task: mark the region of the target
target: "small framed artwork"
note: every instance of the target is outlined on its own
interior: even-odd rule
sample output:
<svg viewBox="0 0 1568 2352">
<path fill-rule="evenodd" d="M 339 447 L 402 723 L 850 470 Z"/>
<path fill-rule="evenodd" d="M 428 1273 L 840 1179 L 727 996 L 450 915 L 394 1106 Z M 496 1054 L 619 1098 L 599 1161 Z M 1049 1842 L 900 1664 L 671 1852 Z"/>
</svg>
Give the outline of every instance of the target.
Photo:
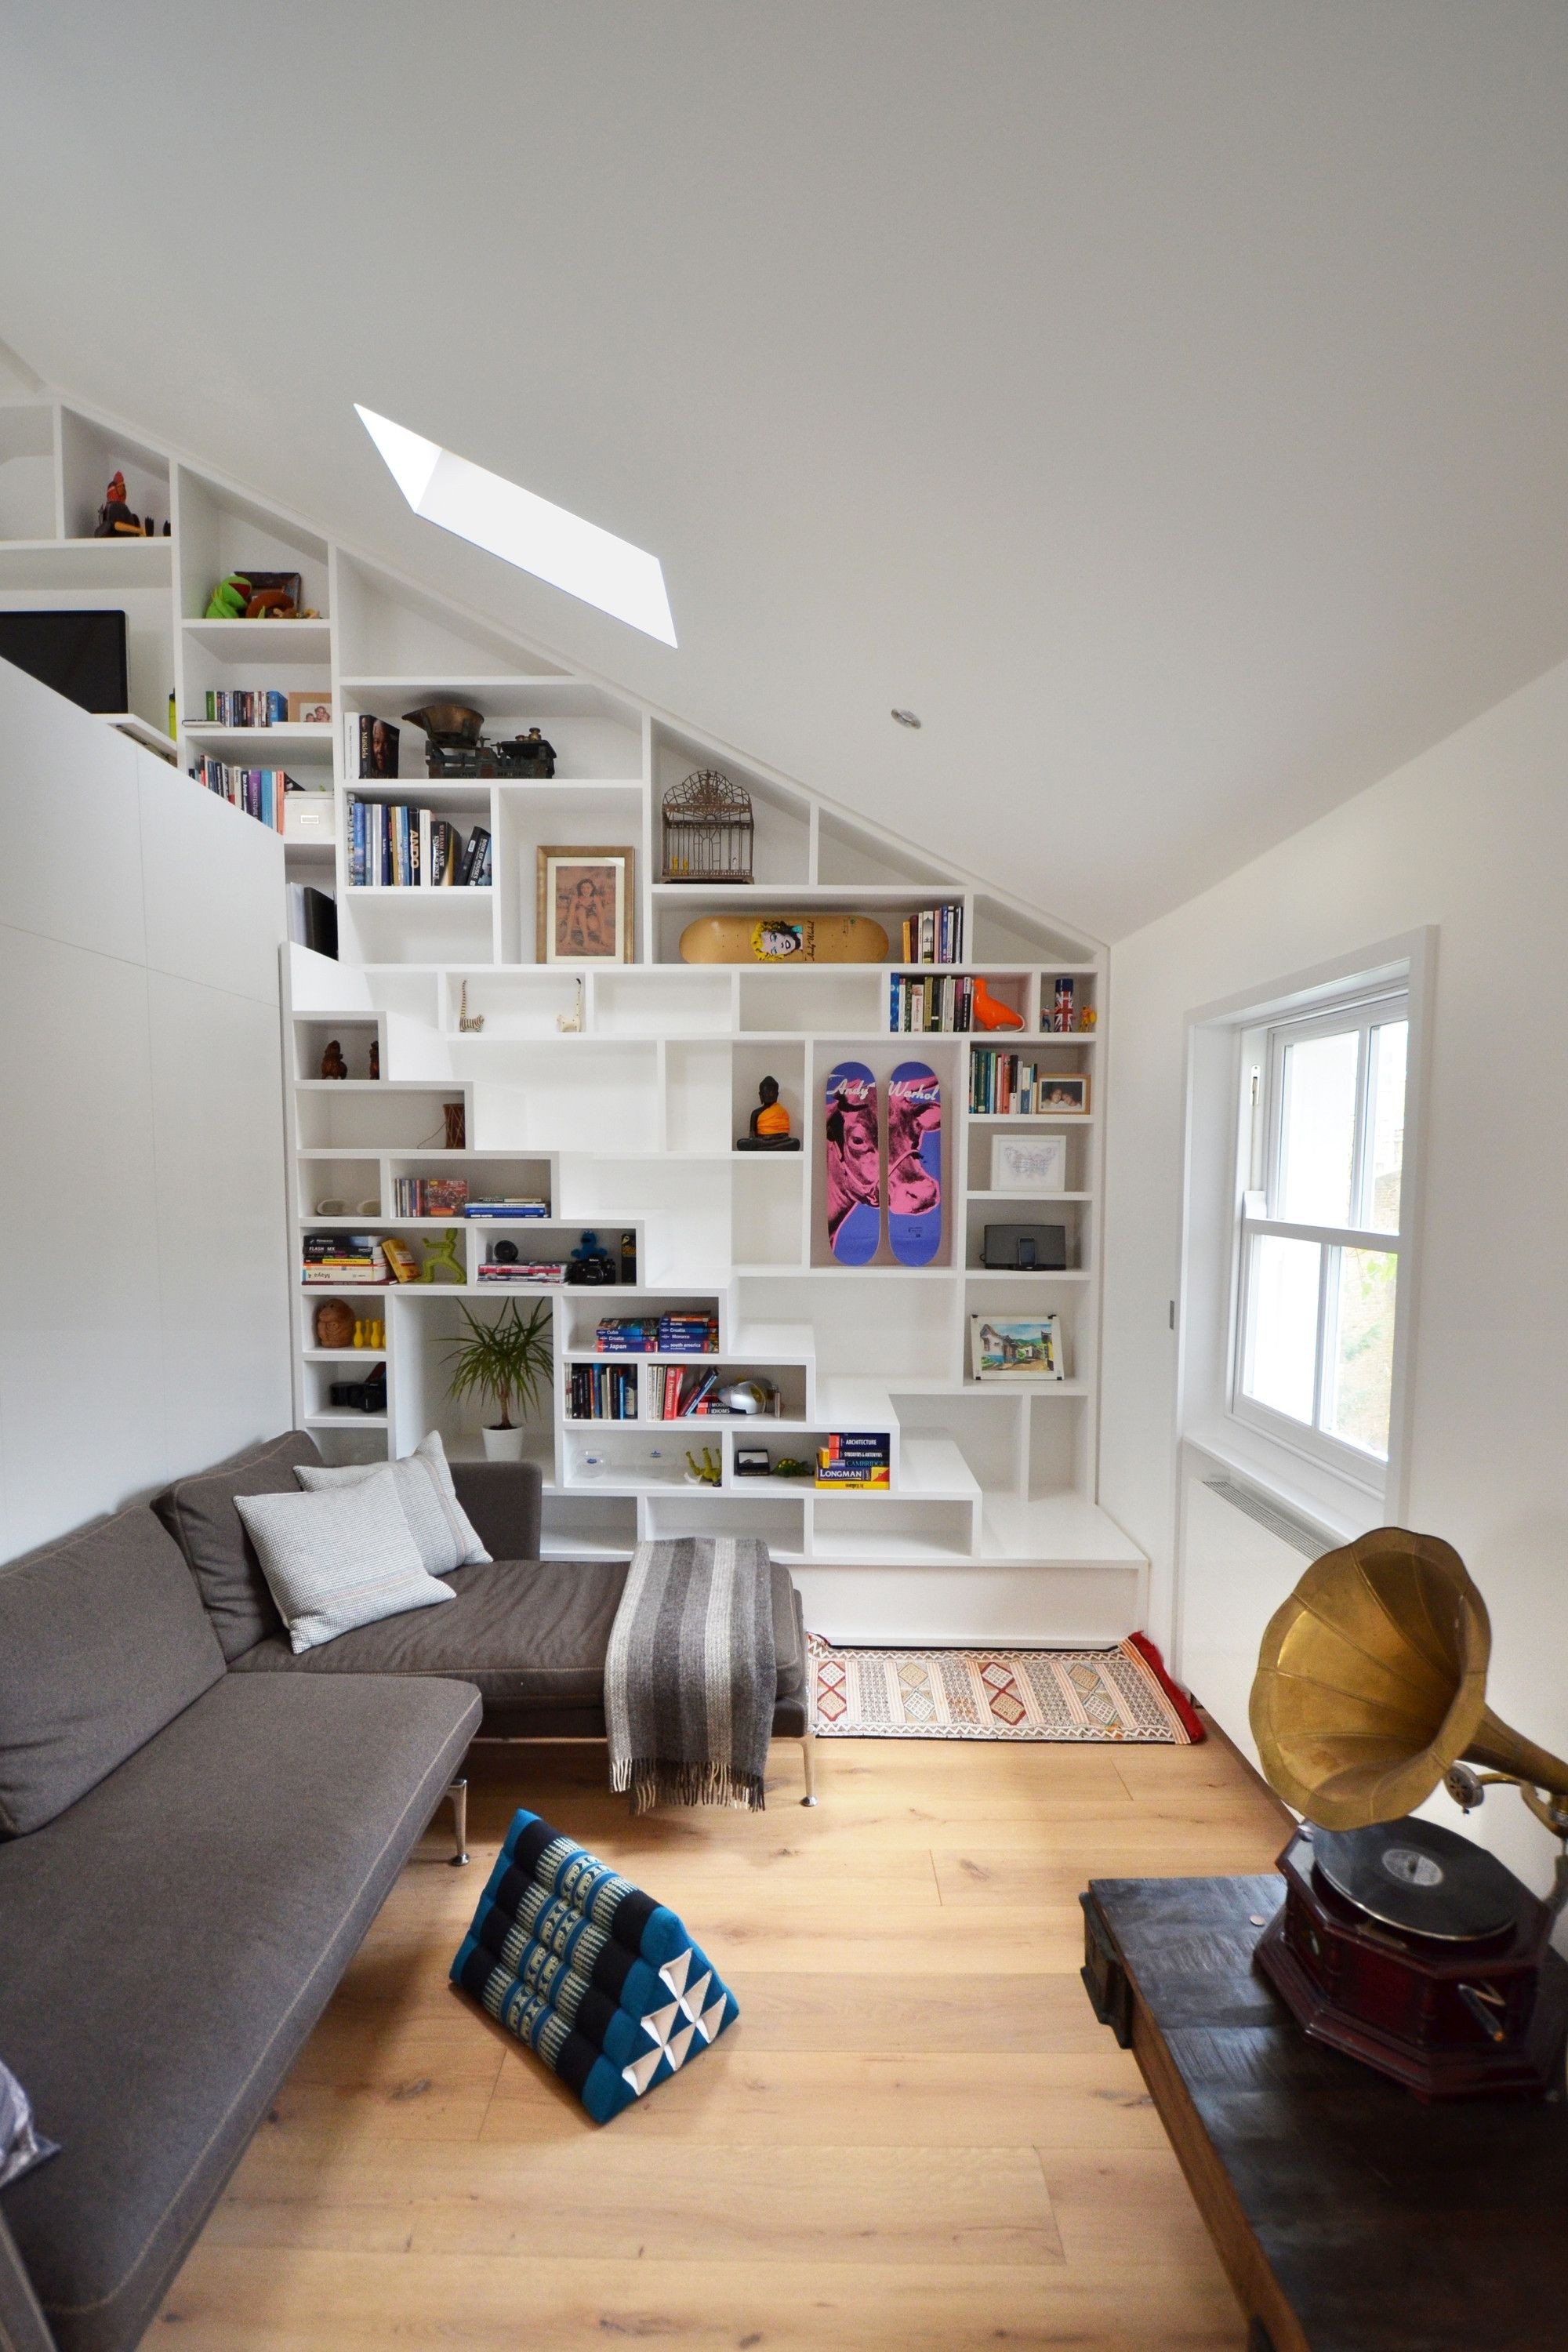
<svg viewBox="0 0 1568 2352">
<path fill-rule="evenodd" d="M 1053 1118 L 1087 1115 L 1089 1109 L 1090 1079 L 1089 1075 L 1068 1073 L 1042 1077 L 1037 1090 L 1038 1114 Z"/>
<path fill-rule="evenodd" d="M 635 952 L 634 851 L 631 846 L 592 847 L 540 845 L 537 852 L 536 960 L 544 963 L 596 961 L 631 962 Z"/>
<path fill-rule="evenodd" d="M 1058 1381 L 1067 1378 L 1058 1316 L 1052 1315 L 1024 1318 L 1013 1318 L 975 1316 L 971 1317 L 971 1371 L 975 1381 Z"/>
<path fill-rule="evenodd" d="M 998 1134 L 993 1137 L 990 1188 L 993 1192 L 1034 1195 L 1058 1193 L 1067 1190 L 1067 1139 L 1061 1136 L 1013 1137 Z"/>
<path fill-rule="evenodd" d="M 332 718 L 331 696 L 328 690 L 305 693 L 289 692 L 287 702 L 289 724 L 330 725 Z"/>
<path fill-rule="evenodd" d="M 753 1448 L 736 1445 L 734 1456 L 734 1471 L 736 1476 L 769 1476 L 772 1467 L 771 1457 L 766 1448 Z"/>
</svg>

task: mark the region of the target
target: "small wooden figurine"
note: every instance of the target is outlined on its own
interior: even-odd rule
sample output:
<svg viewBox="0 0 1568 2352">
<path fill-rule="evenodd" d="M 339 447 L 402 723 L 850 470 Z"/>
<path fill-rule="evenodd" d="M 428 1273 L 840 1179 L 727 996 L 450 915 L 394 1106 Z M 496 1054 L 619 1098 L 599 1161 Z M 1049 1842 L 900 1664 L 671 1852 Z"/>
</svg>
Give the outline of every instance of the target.
<svg viewBox="0 0 1568 2352">
<path fill-rule="evenodd" d="M 130 509 L 126 501 L 126 486 L 122 472 L 117 471 L 108 486 L 105 501 L 99 510 L 93 536 L 100 538 L 151 535 L 150 525 L 145 530 L 142 522 Z"/>
<path fill-rule="evenodd" d="M 747 1137 L 737 1139 L 737 1150 L 754 1151 L 793 1151 L 801 1149 L 799 1139 L 792 1136 L 790 1116 L 779 1099 L 780 1090 L 777 1079 L 766 1075 L 758 1084 L 759 1105 L 751 1114 Z"/>
<path fill-rule="evenodd" d="M 321 1058 L 321 1076 L 323 1080 L 346 1080 L 350 1075 L 340 1040 L 333 1038 L 327 1044 Z"/>
<path fill-rule="evenodd" d="M 445 1128 L 445 1148 L 453 1150 L 466 1150 L 466 1120 L 465 1107 L 462 1101 L 445 1103 L 443 1107 Z"/>
<path fill-rule="evenodd" d="M 370 1044 L 369 1053 L 368 1075 L 371 1081 L 379 1081 L 381 1076 L 379 1059 L 379 1038 L 373 1038 Z"/>
<path fill-rule="evenodd" d="M 328 1299 L 319 1303 L 314 1315 L 314 1340 L 316 1348 L 325 1350 L 345 1349 L 353 1346 L 356 1325 L 352 1309 L 342 1299 Z"/>
</svg>

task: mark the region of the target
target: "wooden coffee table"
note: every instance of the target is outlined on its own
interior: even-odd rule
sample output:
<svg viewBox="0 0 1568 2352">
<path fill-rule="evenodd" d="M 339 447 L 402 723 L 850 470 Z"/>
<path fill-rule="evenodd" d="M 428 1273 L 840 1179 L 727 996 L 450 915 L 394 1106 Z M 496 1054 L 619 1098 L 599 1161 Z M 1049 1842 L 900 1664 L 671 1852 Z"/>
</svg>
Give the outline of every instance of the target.
<svg viewBox="0 0 1568 2352">
<path fill-rule="evenodd" d="M 1559 2352 L 1568 2342 L 1568 2114 L 1560 2091 L 1547 2099 L 1426 2104 L 1352 2060 L 1309 2042 L 1251 1963 L 1255 1944 L 1283 1897 L 1283 1881 L 1273 1875 L 1195 1879 L 1094 1880 L 1084 1896 L 1087 1987 L 1099 2016 L 1134 2053 L 1248 2323 L 1250 2352 Z"/>
</svg>

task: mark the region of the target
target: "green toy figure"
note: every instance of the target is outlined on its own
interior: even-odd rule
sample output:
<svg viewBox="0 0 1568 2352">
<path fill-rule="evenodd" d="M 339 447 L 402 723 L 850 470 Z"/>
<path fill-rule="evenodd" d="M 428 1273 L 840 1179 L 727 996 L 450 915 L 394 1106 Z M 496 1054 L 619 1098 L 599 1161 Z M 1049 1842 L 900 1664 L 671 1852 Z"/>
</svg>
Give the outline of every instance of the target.
<svg viewBox="0 0 1568 2352">
<path fill-rule="evenodd" d="M 717 1487 L 721 1485 L 721 1465 L 720 1454 L 713 1447 L 705 1445 L 701 1450 L 701 1460 L 698 1460 L 689 1449 L 685 1455 L 689 1481 L 700 1485 Z"/>
<path fill-rule="evenodd" d="M 212 593 L 204 617 L 210 620 L 229 620 L 243 617 L 250 599 L 251 591 L 249 580 L 244 575 L 231 574 L 219 582 Z"/>
<path fill-rule="evenodd" d="M 425 1253 L 423 1268 L 418 1278 L 423 1284 L 435 1284 L 448 1277 L 459 1286 L 467 1286 L 466 1270 L 457 1256 L 457 1247 L 461 1228 L 456 1225 L 434 1239 L 420 1244 Z"/>
</svg>

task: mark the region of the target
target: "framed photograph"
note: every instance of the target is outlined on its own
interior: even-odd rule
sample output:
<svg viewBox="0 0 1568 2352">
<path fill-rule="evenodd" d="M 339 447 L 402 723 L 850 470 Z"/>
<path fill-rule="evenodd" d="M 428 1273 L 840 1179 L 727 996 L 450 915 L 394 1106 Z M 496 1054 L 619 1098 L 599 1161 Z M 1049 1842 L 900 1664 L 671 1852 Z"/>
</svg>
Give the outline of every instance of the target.
<svg viewBox="0 0 1568 2352">
<path fill-rule="evenodd" d="M 1089 1109 L 1090 1077 L 1086 1074 L 1065 1073 L 1042 1076 L 1037 1087 L 1037 1115 L 1053 1117 L 1087 1115 Z"/>
<path fill-rule="evenodd" d="M 971 1370 L 974 1380 L 1043 1382 L 1062 1381 L 1067 1377 L 1060 1331 L 1060 1318 L 1055 1314 L 1026 1318 L 977 1316 L 971 1317 Z"/>
<path fill-rule="evenodd" d="M 628 846 L 592 847 L 540 845 L 537 852 L 536 958 L 541 962 L 631 962 L 635 950 L 634 848 Z"/>
<path fill-rule="evenodd" d="M 997 1133 L 993 1137 L 990 1188 L 993 1192 L 1036 1195 L 1058 1193 L 1067 1190 L 1067 1139 L 1061 1136 L 1009 1137 Z"/>
<path fill-rule="evenodd" d="M 331 725 L 332 717 L 331 697 L 328 690 L 304 693 L 289 692 L 287 699 L 289 724 Z"/>
</svg>

